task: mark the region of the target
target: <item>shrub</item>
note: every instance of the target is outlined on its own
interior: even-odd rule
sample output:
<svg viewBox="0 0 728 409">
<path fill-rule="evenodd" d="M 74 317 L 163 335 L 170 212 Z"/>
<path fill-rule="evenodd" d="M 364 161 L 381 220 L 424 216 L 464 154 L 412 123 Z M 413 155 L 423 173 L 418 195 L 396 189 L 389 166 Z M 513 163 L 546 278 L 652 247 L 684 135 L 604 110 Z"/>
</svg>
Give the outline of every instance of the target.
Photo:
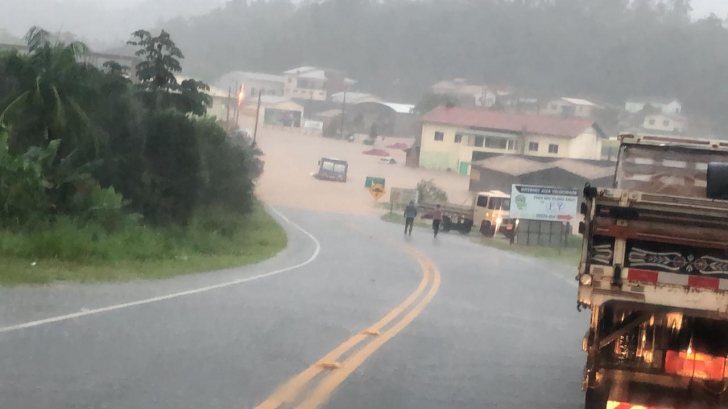
<svg viewBox="0 0 728 409">
<path fill-rule="evenodd" d="M 157 224 L 179 223 L 186 224 L 192 215 L 197 203 L 200 186 L 200 160 L 198 139 L 193 121 L 183 114 L 172 110 L 158 112 L 151 112 L 146 121 L 147 137 L 144 155 L 147 167 L 141 177 L 141 181 L 145 194 L 140 203 L 134 204 L 150 222 Z"/>
<path fill-rule="evenodd" d="M 0 123 L 0 225 L 11 225 L 18 226 L 45 217 L 54 205 L 49 199 L 48 190 L 54 187 L 51 179 L 48 175 L 50 167 L 56 156 L 60 144 L 59 140 L 50 141 L 45 147 L 31 147 L 24 153 L 20 155 L 14 155 L 9 152 L 8 145 L 9 134 Z"/>
<path fill-rule="evenodd" d="M 211 119 L 202 119 L 195 121 L 195 128 L 200 148 L 200 178 L 199 203 L 206 208 L 213 208 L 218 207 L 222 210 L 238 213 L 245 213 L 250 211 L 254 198 L 254 181 L 262 172 L 262 163 L 258 158 L 261 152 L 244 138 L 235 138 L 229 137 L 224 130 Z"/>
<path fill-rule="evenodd" d="M 431 180 L 421 180 L 417 186 L 418 197 L 418 201 L 424 203 L 438 203 L 447 202 L 448 198 L 447 194 L 444 190 L 440 188 Z"/>
</svg>

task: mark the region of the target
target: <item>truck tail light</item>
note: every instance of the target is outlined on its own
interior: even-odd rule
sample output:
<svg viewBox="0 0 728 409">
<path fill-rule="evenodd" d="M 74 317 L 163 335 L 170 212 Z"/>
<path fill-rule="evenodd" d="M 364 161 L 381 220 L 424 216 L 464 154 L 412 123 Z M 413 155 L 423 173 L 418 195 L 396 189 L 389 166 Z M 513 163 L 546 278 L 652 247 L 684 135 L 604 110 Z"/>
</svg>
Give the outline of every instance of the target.
<svg viewBox="0 0 728 409">
<path fill-rule="evenodd" d="M 726 369 L 725 367 L 726 359 L 723 357 L 716 357 L 702 353 L 682 351 L 667 351 L 665 359 L 665 372 L 669 374 L 674 374 L 698 379 L 717 380 L 723 380 Z"/>
</svg>

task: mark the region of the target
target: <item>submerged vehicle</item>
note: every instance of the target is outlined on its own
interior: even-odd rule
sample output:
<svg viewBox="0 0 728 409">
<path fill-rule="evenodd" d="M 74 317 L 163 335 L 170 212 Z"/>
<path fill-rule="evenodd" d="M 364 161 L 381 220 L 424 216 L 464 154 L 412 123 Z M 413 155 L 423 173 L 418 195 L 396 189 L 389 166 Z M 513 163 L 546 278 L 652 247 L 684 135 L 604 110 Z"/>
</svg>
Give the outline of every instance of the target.
<svg viewBox="0 0 728 409">
<path fill-rule="evenodd" d="M 315 177 L 321 180 L 325 180 L 345 182 L 347 181 L 348 169 L 348 162 L 344 160 L 324 157 L 318 161 L 318 171 L 315 175 Z"/>
</svg>

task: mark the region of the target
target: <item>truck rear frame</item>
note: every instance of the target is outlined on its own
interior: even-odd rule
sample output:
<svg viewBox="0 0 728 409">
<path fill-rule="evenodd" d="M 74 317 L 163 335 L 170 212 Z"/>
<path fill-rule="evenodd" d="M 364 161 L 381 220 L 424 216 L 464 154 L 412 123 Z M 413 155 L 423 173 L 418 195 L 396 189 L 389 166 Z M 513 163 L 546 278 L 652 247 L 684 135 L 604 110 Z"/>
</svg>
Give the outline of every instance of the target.
<svg viewBox="0 0 728 409">
<path fill-rule="evenodd" d="M 728 201 L 663 194 L 671 184 L 658 181 L 660 193 L 634 191 L 628 183 L 620 183 L 620 166 L 625 166 L 620 157 L 615 186 L 626 185 L 631 189 L 585 188 L 582 210 L 586 218 L 581 230 L 585 237 L 579 272 L 578 308 L 591 308 L 591 324 L 582 344 L 587 356 L 583 385 L 586 392 L 586 409 L 602 409 L 619 405 L 638 405 L 661 408 L 655 401 L 669 397 L 674 403 L 671 407 L 681 407 L 699 402 L 709 407 L 724 407 L 728 401 L 728 367 L 725 362 L 728 357 Z M 703 165 L 686 163 L 680 176 L 689 181 L 684 191 L 706 191 L 700 175 Z M 677 149 L 698 149 L 701 157 L 716 158 L 715 151 L 727 149 L 714 143 L 703 147 L 681 146 Z M 632 162 L 630 172 L 621 169 L 625 178 L 634 176 L 634 169 L 641 169 Z M 655 177 L 673 181 L 674 175 L 658 172 Z M 659 162 L 678 163 L 673 156 Z M 638 175 L 635 184 L 648 180 Z M 728 162 L 727 152 L 720 152 L 724 160 Z M 642 141 L 631 139 L 638 146 Z"/>
</svg>

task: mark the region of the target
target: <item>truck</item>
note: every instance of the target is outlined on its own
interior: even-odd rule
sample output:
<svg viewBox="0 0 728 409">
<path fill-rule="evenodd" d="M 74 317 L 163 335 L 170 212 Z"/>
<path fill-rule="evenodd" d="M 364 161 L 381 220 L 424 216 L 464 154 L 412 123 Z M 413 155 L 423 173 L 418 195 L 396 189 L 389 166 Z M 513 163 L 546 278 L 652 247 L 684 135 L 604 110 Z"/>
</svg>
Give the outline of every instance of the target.
<svg viewBox="0 0 728 409">
<path fill-rule="evenodd" d="M 577 309 L 591 312 L 590 324 L 581 347 L 586 354 L 583 382 L 586 409 L 672 408 L 728 408 L 728 223 L 728 142 L 669 137 L 622 135 L 613 188 L 585 187 L 581 207 L 584 220 L 579 227 L 584 237 L 577 278 L 578 284 Z"/>
<path fill-rule="evenodd" d="M 510 206 L 510 195 L 500 191 L 492 190 L 475 194 L 470 205 L 461 205 L 446 203 L 440 204 L 443 212 L 442 230 L 446 232 L 457 231 L 463 234 L 469 234 L 474 226 L 477 226 L 479 232 L 486 237 L 493 237 L 498 231 L 510 238 L 515 232 L 515 221 L 509 218 Z M 417 205 L 420 213 L 426 215 L 435 210 L 436 203 L 421 203 Z"/>
</svg>

